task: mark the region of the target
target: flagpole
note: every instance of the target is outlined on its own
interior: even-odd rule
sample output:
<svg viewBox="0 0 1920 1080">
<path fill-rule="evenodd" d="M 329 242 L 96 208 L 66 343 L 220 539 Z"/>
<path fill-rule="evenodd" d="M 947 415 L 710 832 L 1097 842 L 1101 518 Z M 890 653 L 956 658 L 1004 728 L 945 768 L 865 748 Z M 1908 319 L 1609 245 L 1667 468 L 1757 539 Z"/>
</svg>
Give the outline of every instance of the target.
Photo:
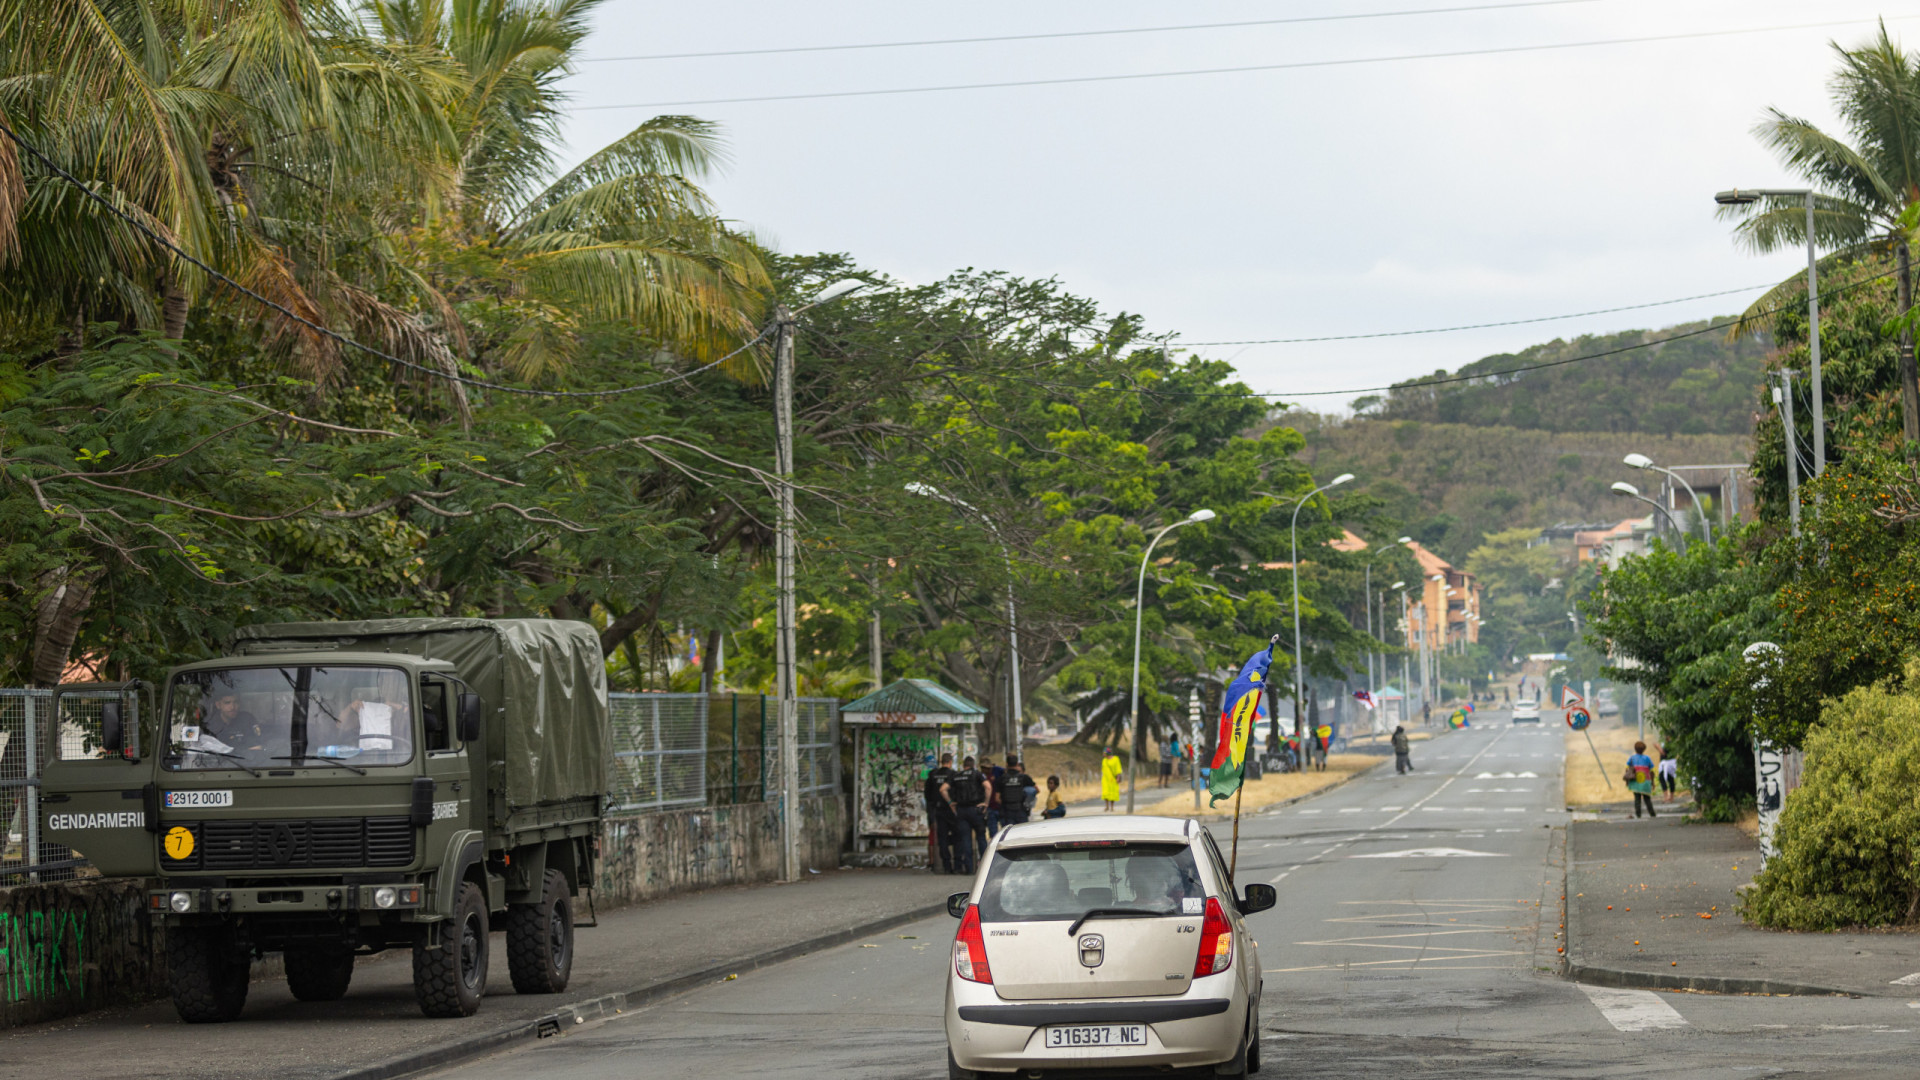
<svg viewBox="0 0 1920 1080">
<path fill-rule="evenodd" d="M 1237 845 L 1240 828 L 1241 806 L 1241 801 L 1244 795 L 1245 784 L 1244 777 L 1236 792 L 1229 875 L 1231 880 L 1237 870 Z"/>
</svg>

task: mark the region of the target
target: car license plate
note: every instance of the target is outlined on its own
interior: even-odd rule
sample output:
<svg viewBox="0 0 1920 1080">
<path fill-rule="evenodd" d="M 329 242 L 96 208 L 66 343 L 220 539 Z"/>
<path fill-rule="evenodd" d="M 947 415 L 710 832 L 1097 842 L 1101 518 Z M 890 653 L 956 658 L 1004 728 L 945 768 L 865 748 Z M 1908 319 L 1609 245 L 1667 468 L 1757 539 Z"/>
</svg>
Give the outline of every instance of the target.
<svg viewBox="0 0 1920 1080">
<path fill-rule="evenodd" d="M 1051 1048 L 1099 1047 L 1110 1046 L 1142 1046 L 1146 1045 L 1145 1024 L 1120 1025 L 1056 1026 L 1046 1030 L 1046 1047 Z"/>
<path fill-rule="evenodd" d="M 229 790 L 185 790 L 164 792 L 164 807 L 171 808 L 231 807 L 234 801 L 233 792 Z"/>
</svg>

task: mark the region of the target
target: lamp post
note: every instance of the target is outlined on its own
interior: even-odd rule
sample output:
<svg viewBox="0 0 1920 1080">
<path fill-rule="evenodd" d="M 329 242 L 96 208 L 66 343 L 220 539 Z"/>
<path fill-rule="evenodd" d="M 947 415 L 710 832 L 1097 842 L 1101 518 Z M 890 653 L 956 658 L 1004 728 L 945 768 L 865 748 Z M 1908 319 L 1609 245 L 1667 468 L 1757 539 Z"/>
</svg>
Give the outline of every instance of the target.
<svg viewBox="0 0 1920 1080">
<path fill-rule="evenodd" d="M 1702 503 L 1688 481 L 1673 470 L 1658 466 L 1647 456 L 1637 453 L 1630 453 L 1623 458 L 1623 463 L 1635 469 L 1650 469 L 1665 475 L 1681 484 L 1687 491 L 1702 524 L 1705 541 L 1711 546 L 1712 541 L 1710 525 Z"/>
<path fill-rule="evenodd" d="M 1810 189 L 1735 189 L 1716 193 L 1715 202 L 1723 206 L 1747 206 L 1763 197 L 1784 198 L 1800 197 L 1804 200 L 1806 220 L 1809 339 L 1813 429 L 1814 474 L 1816 478 L 1824 473 L 1826 460 L 1819 322 L 1817 265 L 1814 222 L 1814 192 Z"/>
<path fill-rule="evenodd" d="M 779 782 L 783 880 L 796 881 L 800 875 L 798 848 L 798 719 L 796 670 L 796 606 L 794 576 L 796 550 L 793 475 L 794 334 L 798 316 L 813 307 L 836 300 L 866 285 L 857 279 L 844 279 L 823 289 L 812 301 L 796 311 L 781 304 L 775 308 L 775 471 L 779 478 L 776 553 L 777 632 L 776 637 L 776 707 L 780 736 L 780 763 Z"/>
<path fill-rule="evenodd" d="M 1130 705 L 1132 734 L 1132 754 L 1127 771 L 1128 779 L 1127 813 L 1132 814 L 1135 808 L 1135 795 L 1142 748 L 1139 714 L 1139 684 L 1140 650 L 1144 601 L 1144 576 L 1152 551 L 1162 537 L 1174 529 L 1188 524 L 1208 521 L 1216 516 L 1212 510 L 1203 508 L 1195 511 L 1186 518 L 1164 527 L 1153 537 L 1143 554 L 1138 581 L 1136 603 L 1136 621 Z"/>
<path fill-rule="evenodd" d="M 1009 734 L 1008 749 L 1016 752 L 1021 749 L 1023 721 L 1016 610 L 1013 583 L 1013 568 L 1009 551 L 994 522 L 983 512 L 961 499 L 945 494 L 933 486 L 916 481 L 906 484 L 904 489 L 910 493 L 943 501 L 972 513 L 981 519 L 1000 546 L 1008 575 L 1006 604 L 1009 622 L 1009 656 L 1012 730 Z"/>
<path fill-rule="evenodd" d="M 1410 649 L 1403 649 L 1401 701 L 1401 725 L 1410 721 L 1410 712 L 1411 688 L 1409 662 Z M 1405 581 L 1395 581 L 1391 587 L 1392 591 L 1399 592 L 1402 605 L 1402 615 L 1401 626 L 1409 642 L 1411 638 L 1411 628 L 1407 613 Z"/>
<path fill-rule="evenodd" d="M 1354 479 L 1354 474 L 1344 473 L 1327 484 L 1313 489 L 1297 501 L 1292 514 L 1290 529 L 1291 570 L 1294 661 L 1294 682 L 1293 705 L 1296 737 L 1302 734 L 1304 719 L 1302 712 L 1304 647 L 1301 636 L 1299 606 L 1297 537 L 1297 522 L 1298 514 L 1304 503 L 1316 495 Z"/>
<path fill-rule="evenodd" d="M 1373 622 L 1373 605 L 1370 584 L 1371 564 L 1384 552 L 1382 551 L 1369 558 L 1365 568 L 1363 592 L 1365 610 L 1366 630 L 1370 638 L 1375 637 Z M 1368 653 L 1368 691 L 1370 698 L 1377 689 L 1375 678 L 1375 651 L 1370 647 Z M 1396 545 L 1404 545 L 1411 542 L 1411 537 L 1403 536 L 1396 541 Z M 1384 634 L 1384 616 L 1381 629 Z M 1384 668 L 1384 655 L 1381 663 Z"/>
<path fill-rule="evenodd" d="M 1644 497 L 1634 485 L 1624 481 L 1619 481 L 1611 485 L 1611 490 L 1618 494 L 1625 495 L 1646 503 L 1667 518 L 1669 525 L 1675 529 L 1680 554 L 1684 554 L 1686 549 L 1686 540 L 1685 533 L 1681 531 L 1669 512 L 1655 500 Z"/>
</svg>

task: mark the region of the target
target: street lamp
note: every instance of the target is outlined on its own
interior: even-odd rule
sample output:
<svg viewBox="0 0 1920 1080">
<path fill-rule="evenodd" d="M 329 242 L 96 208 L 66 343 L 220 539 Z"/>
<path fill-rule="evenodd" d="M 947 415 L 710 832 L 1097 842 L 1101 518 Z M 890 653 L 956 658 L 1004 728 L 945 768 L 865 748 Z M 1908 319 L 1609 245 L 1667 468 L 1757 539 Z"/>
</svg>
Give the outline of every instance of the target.
<svg viewBox="0 0 1920 1080">
<path fill-rule="evenodd" d="M 1686 549 L 1685 534 L 1681 531 L 1669 512 L 1655 500 L 1644 497 L 1634 485 L 1624 481 L 1619 481 L 1611 485 L 1611 490 L 1618 494 L 1625 495 L 1646 503 L 1668 519 L 1668 523 L 1675 529 L 1680 554 L 1684 554 Z"/>
<path fill-rule="evenodd" d="M 1139 575 L 1136 602 L 1136 622 L 1131 694 L 1132 752 L 1128 770 L 1128 788 L 1127 813 L 1132 814 L 1135 808 L 1135 795 L 1142 748 L 1139 715 L 1139 690 L 1140 645 L 1144 600 L 1144 576 L 1152 551 L 1162 537 L 1174 529 L 1189 524 L 1212 520 L 1216 515 L 1212 510 L 1203 508 L 1195 511 L 1186 518 L 1162 528 L 1152 539 L 1143 554 Z"/>
<path fill-rule="evenodd" d="M 1637 469 L 1650 469 L 1663 474 L 1679 482 L 1687 491 L 1702 524 L 1706 542 L 1712 544 L 1710 525 L 1702 504 L 1692 486 L 1675 471 L 1658 466 L 1650 458 L 1638 453 L 1630 453 L 1623 458 L 1623 463 Z"/>
<path fill-rule="evenodd" d="M 1301 735 L 1304 720 L 1302 712 L 1304 650 L 1301 636 L 1299 606 L 1297 538 L 1297 518 L 1302 505 L 1315 495 L 1353 480 L 1355 474 L 1343 473 L 1327 484 L 1312 490 L 1298 500 L 1292 514 L 1290 529 L 1292 596 L 1294 663 L 1294 685 L 1293 706 L 1296 735 Z"/>
<path fill-rule="evenodd" d="M 1006 601 L 1009 621 L 1011 716 L 1012 729 L 1008 743 L 1009 751 L 1021 751 L 1023 721 L 1020 662 L 1013 580 L 1013 567 L 1009 551 L 994 522 L 983 512 L 963 500 L 946 494 L 931 485 L 916 481 L 905 484 L 905 490 L 910 493 L 943 501 L 977 515 L 992 533 L 1001 548 L 1008 576 Z"/>
<path fill-rule="evenodd" d="M 794 577 L 796 551 L 793 464 L 794 339 L 798 315 L 864 287 L 866 283 L 855 279 L 844 279 L 828 286 L 796 312 L 779 303 L 775 309 L 775 471 L 779 478 L 776 553 L 777 630 L 776 637 L 776 698 L 780 737 L 780 814 L 783 880 L 792 881 L 799 879 L 798 830 L 798 720 L 796 672 L 797 616 Z"/>
<path fill-rule="evenodd" d="M 1374 638 L 1372 597 L 1370 587 L 1370 578 L 1371 564 L 1384 553 L 1384 549 L 1368 559 L 1365 568 L 1363 594 L 1365 609 L 1366 628 L 1369 636 Z M 1375 654 L 1371 647 L 1368 652 L 1368 692 L 1371 697 L 1376 689 L 1374 662 Z M 1412 542 L 1411 537 L 1404 536 L 1395 541 L 1396 545 L 1405 545 Z M 1384 633 L 1384 617 L 1381 628 Z M 1382 662 L 1384 666 L 1384 656 Z"/>
<path fill-rule="evenodd" d="M 1823 474 L 1826 462 L 1819 320 L 1817 269 L 1814 220 L 1814 192 L 1810 189 L 1736 189 L 1716 193 L 1715 202 L 1722 206 L 1748 206 L 1763 198 L 1803 198 L 1805 207 L 1806 222 L 1809 338 L 1813 429 L 1814 474 L 1816 478 Z"/>
</svg>

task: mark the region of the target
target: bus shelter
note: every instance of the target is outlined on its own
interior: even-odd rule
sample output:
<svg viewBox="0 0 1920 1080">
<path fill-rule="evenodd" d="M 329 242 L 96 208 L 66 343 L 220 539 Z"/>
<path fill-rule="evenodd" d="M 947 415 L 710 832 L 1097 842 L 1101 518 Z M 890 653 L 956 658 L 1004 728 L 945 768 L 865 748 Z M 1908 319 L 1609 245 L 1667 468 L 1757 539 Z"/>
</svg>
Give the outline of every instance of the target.
<svg viewBox="0 0 1920 1080">
<path fill-rule="evenodd" d="M 855 851 L 865 852 L 873 841 L 926 840 L 931 832 L 922 793 L 925 778 L 941 754 L 952 754 L 956 764 L 968 755 L 978 756 L 978 729 L 984 722 L 987 709 L 929 680 L 904 678 L 842 707 L 840 720 L 853 739 L 855 750 Z"/>
</svg>

